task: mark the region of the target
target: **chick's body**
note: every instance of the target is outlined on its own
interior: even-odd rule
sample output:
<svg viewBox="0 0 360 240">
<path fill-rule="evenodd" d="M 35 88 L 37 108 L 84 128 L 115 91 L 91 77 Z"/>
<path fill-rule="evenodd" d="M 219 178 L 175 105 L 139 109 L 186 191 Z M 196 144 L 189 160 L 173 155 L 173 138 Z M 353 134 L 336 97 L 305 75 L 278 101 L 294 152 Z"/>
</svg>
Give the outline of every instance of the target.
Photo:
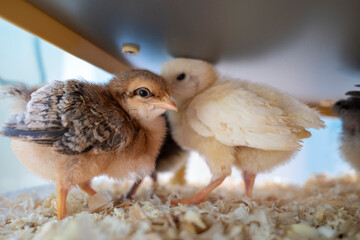
<svg viewBox="0 0 360 240">
<path fill-rule="evenodd" d="M 323 123 L 316 112 L 293 98 L 273 88 L 260 84 L 244 81 L 220 78 L 210 64 L 199 60 L 187 59 L 176 59 L 163 64 L 162 75 L 169 84 L 175 101 L 180 110 L 176 113 L 170 113 L 169 117 L 172 129 L 172 135 L 179 145 L 186 149 L 198 151 L 205 159 L 213 176 L 212 182 L 202 191 L 190 199 L 180 200 L 173 203 L 198 203 L 205 200 L 208 193 L 222 182 L 231 172 L 231 167 L 235 166 L 242 170 L 246 188 L 246 194 L 251 197 L 254 180 L 257 173 L 267 171 L 278 165 L 287 161 L 301 147 L 300 140 L 311 135 L 305 128 L 318 128 L 323 127 Z"/>
<path fill-rule="evenodd" d="M 62 219 L 65 215 L 65 206 L 66 194 L 71 187 L 77 185 L 90 194 L 96 193 L 90 186 L 90 181 L 94 176 L 105 175 L 118 179 L 137 179 L 145 177 L 153 171 L 156 157 L 166 132 L 165 120 L 159 116 L 167 109 L 177 109 L 168 96 L 169 90 L 161 77 L 144 70 L 132 70 L 121 74 L 115 78 L 107 85 L 98 85 L 72 80 L 64 82 L 56 81 L 39 89 L 32 93 L 25 112 L 13 115 L 11 119 L 2 130 L 2 134 L 14 138 L 12 145 L 14 152 L 21 162 L 34 173 L 46 179 L 56 181 L 58 197 L 58 218 Z"/>
<path fill-rule="evenodd" d="M 358 173 L 360 173 L 360 91 L 351 91 L 346 94 L 351 96 L 344 100 L 340 100 L 336 102 L 333 108 L 334 112 L 338 114 L 342 121 L 342 132 L 340 150 L 345 160 L 349 162 L 353 168 L 357 170 Z M 356 86 L 360 87 L 360 85 Z"/>
</svg>

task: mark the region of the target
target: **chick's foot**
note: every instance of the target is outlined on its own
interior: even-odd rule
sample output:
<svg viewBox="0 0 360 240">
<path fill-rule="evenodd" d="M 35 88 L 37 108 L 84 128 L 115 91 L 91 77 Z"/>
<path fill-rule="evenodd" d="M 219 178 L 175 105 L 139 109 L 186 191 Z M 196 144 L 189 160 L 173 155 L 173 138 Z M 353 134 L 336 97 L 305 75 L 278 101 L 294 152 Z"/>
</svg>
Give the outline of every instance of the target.
<svg viewBox="0 0 360 240">
<path fill-rule="evenodd" d="M 207 196 L 217 187 L 223 182 L 226 177 L 227 176 L 223 176 L 221 177 L 216 179 L 212 181 L 204 188 L 202 190 L 191 197 L 190 198 L 186 198 L 174 200 L 171 201 L 171 205 L 186 204 L 190 204 L 197 205 L 205 201 L 206 201 Z"/>
</svg>

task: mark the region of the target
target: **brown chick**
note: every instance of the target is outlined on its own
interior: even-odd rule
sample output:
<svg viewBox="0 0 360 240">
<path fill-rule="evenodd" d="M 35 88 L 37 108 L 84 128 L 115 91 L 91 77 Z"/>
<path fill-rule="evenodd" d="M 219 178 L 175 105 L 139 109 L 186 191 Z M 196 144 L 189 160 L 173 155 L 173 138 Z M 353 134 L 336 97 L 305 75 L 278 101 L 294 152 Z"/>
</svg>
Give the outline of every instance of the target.
<svg viewBox="0 0 360 240">
<path fill-rule="evenodd" d="M 189 156 L 189 152 L 181 148 L 174 140 L 171 135 L 170 130 L 167 114 L 162 115 L 166 121 L 166 125 L 167 129 L 165 139 L 155 163 L 155 169 L 150 175 L 154 182 L 157 183 L 157 173 L 167 172 L 171 171 L 174 172 L 174 176 L 170 181 L 171 184 L 185 184 L 185 180 L 186 160 Z M 12 96 L 15 102 L 12 106 L 12 113 L 17 113 L 21 112 L 26 111 L 26 104 L 30 101 L 32 93 L 40 88 L 42 86 L 37 86 L 29 88 L 24 85 L 7 85 L 4 89 L 7 94 Z M 125 197 L 131 199 L 136 192 L 141 183 L 143 179 L 138 179 L 132 186 L 129 191 Z"/>
<path fill-rule="evenodd" d="M 177 110 L 176 106 L 169 96 L 169 88 L 161 77 L 148 71 L 142 70 L 130 70 L 120 74 L 105 85 L 98 85 L 76 80 L 56 81 L 45 86 L 32 93 L 26 109 L 23 113 L 13 115 L 10 121 L 6 122 L 1 134 L 13 138 L 12 149 L 22 164 L 41 177 L 56 182 L 57 198 L 57 218 L 61 221 L 66 215 L 66 200 L 67 194 L 71 187 L 78 186 L 90 195 L 97 193 L 90 186 L 91 179 L 96 176 L 105 175 L 117 179 L 139 179 L 148 175 L 153 171 L 156 157 L 163 141 L 166 131 L 166 125 L 164 119 L 160 116 L 167 110 Z"/>
<path fill-rule="evenodd" d="M 176 183 L 183 184 L 185 180 L 184 179 L 185 170 L 186 166 L 186 161 L 189 156 L 189 152 L 181 148 L 174 140 L 171 135 L 169 122 L 165 113 L 163 116 L 166 121 L 166 125 L 168 130 L 163 144 L 160 150 L 158 157 L 156 158 L 155 169 L 151 176 L 151 177 L 156 184 L 157 180 L 157 172 L 166 172 L 171 171 L 175 172 L 174 176 L 170 183 Z M 132 198 L 136 192 L 142 181 L 140 178 L 137 182 L 135 182 L 126 195 L 126 198 Z"/>
</svg>

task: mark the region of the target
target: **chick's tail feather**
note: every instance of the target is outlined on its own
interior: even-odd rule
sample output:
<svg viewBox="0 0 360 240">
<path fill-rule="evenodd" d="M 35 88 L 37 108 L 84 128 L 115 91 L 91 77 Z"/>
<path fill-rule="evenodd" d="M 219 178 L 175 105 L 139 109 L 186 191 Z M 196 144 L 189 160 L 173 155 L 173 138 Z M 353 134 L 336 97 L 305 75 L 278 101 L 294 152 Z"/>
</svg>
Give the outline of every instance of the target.
<svg viewBox="0 0 360 240">
<path fill-rule="evenodd" d="M 1 96 L 5 97 L 10 96 L 15 98 L 19 100 L 22 100 L 27 102 L 29 101 L 31 97 L 31 93 L 37 90 L 39 88 L 37 87 L 33 88 L 29 88 L 24 85 L 5 85 L 4 87 L 3 85 L 1 92 Z"/>
<path fill-rule="evenodd" d="M 22 84 L 18 84 L 20 85 L 4 85 L 0 91 L 0 98 L 4 98 L 11 97 L 16 101 L 11 105 L 12 111 L 12 113 L 19 113 L 25 111 L 27 103 L 29 102 L 31 98 L 31 94 L 35 91 L 39 89 L 38 85 L 37 87 L 30 88 Z"/>
<path fill-rule="evenodd" d="M 21 139 L 26 141 L 26 140 L 35 142 L 39 144 L 51 145 L 64 134 L 64 131 L 57 131 L 51 130 L 53 131 L 35 130 L 28 130 L 18 129 L 7 126 L 4 126 L 0 131 L 0 135 L 3 135 L 8 137 Z"/>
</svg>

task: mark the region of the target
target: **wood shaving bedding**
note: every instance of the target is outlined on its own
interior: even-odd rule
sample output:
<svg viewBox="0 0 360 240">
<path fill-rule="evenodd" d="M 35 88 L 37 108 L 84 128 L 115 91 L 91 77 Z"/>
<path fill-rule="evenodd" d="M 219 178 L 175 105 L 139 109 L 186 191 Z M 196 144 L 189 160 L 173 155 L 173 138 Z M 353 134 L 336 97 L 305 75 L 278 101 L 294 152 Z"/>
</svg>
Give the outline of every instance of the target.
<svg viewBox="0 0 360 240">
<path fill-rule="evenodd" d="M 61 221 L 56 221 L 56 211 L 55 196 L 51 195 L 42 200 L 27 194 L 19 195 L 17 199 L 12 201 L 0 197 L 0 239 L 60 239 L 82 239 L 86 240 L 99 239 L 143 239 L 147 240 L 168 239 L 205 239 L 304 239 L 360 239 L 360 182 L 357 176 L 346 176 L 339 178 L 329 178 L 323 175 L 311 178 L 301 187 L 292 185 L 276 184 L 269 184 L 256 188 L 253 201 L 244 197 L 242 187 L 231 183 L 219 188 L 210 195 L 208 201 L 197 206 L 169 206 L 169 199 L 178 196 L 189 196 L 197 191 L 201 187 L 191 186 L 158 186 L 153 193 L 150 185 L 140 188 L 134 200 L 123 200 L 121 194 L 127 191 L 126 186 L 120 184 L 98 183 L 94 186 L 99 192 L 90 198 L 79 189 L 72 189 L 67 201 L 68 217 Z"/>
</svg>

